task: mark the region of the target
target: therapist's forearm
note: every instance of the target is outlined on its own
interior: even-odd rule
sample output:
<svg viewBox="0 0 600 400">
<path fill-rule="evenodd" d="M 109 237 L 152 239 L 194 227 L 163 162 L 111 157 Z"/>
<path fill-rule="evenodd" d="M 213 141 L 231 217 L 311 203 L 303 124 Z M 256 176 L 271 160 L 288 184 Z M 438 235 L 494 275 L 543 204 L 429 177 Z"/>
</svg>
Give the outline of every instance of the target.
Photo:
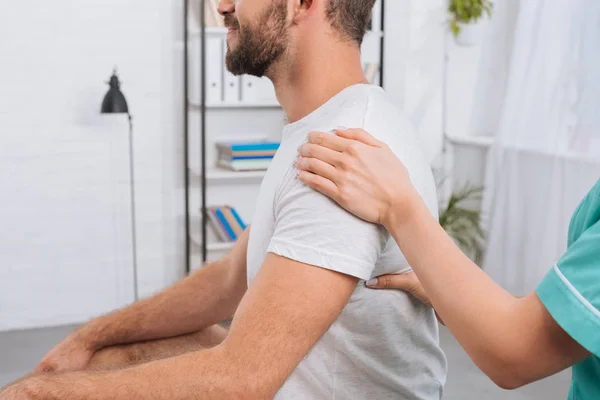
<svg viewBox="0 0 600 400">
<path fill-rule="evenodd" d="M 448 327 L 477 365 L 493 379 L 501 373 L 503 368 L 509 368 L 531 336 L 527 322 L 527 316 L 520 312 L 520 301 L 495 283 L 476 265 L 464 255 L 433 217 L 422 202 L 415 201 L 408 217 L 405 211 L 401 218 L 393 216 L 384 224 L 399 244 L 403 253 L 417 275 L 435 308 Z"/>
</svg>

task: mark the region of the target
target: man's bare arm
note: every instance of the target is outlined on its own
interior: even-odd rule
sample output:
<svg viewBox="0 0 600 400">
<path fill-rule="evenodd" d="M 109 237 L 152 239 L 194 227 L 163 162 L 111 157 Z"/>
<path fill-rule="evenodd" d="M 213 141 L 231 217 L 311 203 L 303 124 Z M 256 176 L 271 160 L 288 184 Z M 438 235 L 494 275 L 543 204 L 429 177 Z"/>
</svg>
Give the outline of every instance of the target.
<svg viewBox="0 0 600 400">
<path fill-rule="evenodd" d="M 255 281 L 240 304 L 226 340 L 215 348 L 155 362 L 124 370 L 99 374 L 82 373 L 70 374 L 54 377 L 42 377 L 29 383 L 26 390 L 41 397 L 52 395 L 66 400 L 81 399 L 107 399 L 130 398 L 179 399 L 199 398 L 206 399 L 271 399 L 304 357 L 335 320 L 347 302 L 357 284 L 357 279 L 343 274 L 311 266 L 269 254 Z"/>
<path fill-rule="evenodd" d="M 232 316 L 247 288 L 246 279 L 246 258 L 249 230 L 245 231 L 229 254 L 221 260 L 210 264 L 169 288 L 154 296 L 104 316 L 96 318 L 73 333 L 65 340 L 67 351 L 59 345 L 38 365 L 37 371 L 55 371 L 79 369 L 84 366 L 87 360 L 71 365 L 67 362 L 64 368 L 57 359 L 61 357 L 61 353 L 69 353 L 72 346 L 86 347 L 92 353 L 105 347 L 142 341 L 166 338 L 198 331 Z"/>
</svg>

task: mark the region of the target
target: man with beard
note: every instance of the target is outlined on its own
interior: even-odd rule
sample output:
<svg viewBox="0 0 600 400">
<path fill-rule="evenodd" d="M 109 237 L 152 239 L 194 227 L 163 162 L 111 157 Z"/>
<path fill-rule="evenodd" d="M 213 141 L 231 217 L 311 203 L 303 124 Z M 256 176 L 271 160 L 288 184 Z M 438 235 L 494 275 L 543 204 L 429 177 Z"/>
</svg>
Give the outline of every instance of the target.
<svg viewBox="0 0 600 400">
<path fill-rule="evenodd" d="M 330 131 L 344 126 L 364 128 L 389 145 L 406 164 L 414 184 L 434 214 L 437 206 L 433 178 L 409 124 L 389 102 L 382 89 L 365 83 L 360 60 L 360 47 L 375 0 L 222 0 L 218 8 L 229 28 L 227 66 L 233 73 L 270 77 L 290 123 L 284 129 L 281 146 L 263 181 L 252 227 L 243 234 L 227 257 L 206 267 L 158 295 L 108 315 L 96 319 L 74 332 L 43 359 L 34 375 L 6 388 L 0 399 L 51 398 L 68 399 L 239 399 L 439 399 L 445 377 L 445 359 L 438 345 L 438 332 L 433 310 L 400 292 L 369 290 L 363 282 L 381 274 L 407 272 L 410 268 L 386 230 L 358 219 L 297 180 L 295 164 L 298 149 L 311 131 Z M 230 330 L 215 325 L 236 313 Z"/>
</svg>

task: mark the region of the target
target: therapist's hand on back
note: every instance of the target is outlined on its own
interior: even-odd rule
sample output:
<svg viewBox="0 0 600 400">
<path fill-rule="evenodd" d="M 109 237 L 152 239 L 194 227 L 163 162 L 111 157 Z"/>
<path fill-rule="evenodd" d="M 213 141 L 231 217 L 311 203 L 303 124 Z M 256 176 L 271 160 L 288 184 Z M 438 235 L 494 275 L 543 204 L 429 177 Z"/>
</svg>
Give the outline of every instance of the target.
<svg viewBox="0 0 600 400">
<path fill-rule="evenodd" d="M 407 169 L 386 144 L 380 141 L 361 129 L 350 129 L 346 130 L 338 130 L 336 135 L 320 132 L 310 132 L 308 142 L 299 148 L 299 157 L 296 165 L 299 170 L 298 179 L 308 186 L 330 197 L 347 210 L 367 221 L 384 225 L 403 218 L 399 213 L 408 214 L 415 199 L 420 199 L 410 180 Z"/>
<path fill-rule="evenodd" d="M 432 306 L 430 299 L 421 284 L 421 283 L 414 272 L 408 272 L 410 273 L 385 275 L 369 280 L 366 284 L 366 286 L 372 289 L 387 290 L 401 290 L 410 294 L 424 304 L 430 306 Z M 441 324 L 445 324 L 444 323 L 440 316 L 436 313 L 436 317 Z"/>
<path fill-rule="evenodd" d="M 310 132 L 308 142 L 299 149 L 299 156 L 296 167 L 300 170 L 298 178 L 308 186 L 330 197 L 346 209 L 363 219 L 375 223 L 384 224 L 402 217 L 398 212 L 410 212 L 411 204 L 420 199 L 411 182 L 406 168 L 385 143 L 381 142 L 363 130 L 359 129 L 336 130 L 337 135 L 321 132 Z M 408 292 L 426 305 L 431 305 L 429 298 L 415 274 L 411 272 L 406 274 L 381 276 L 368 282 L 367 286 L 374 289 L 394 289 Z"/>
</svg>

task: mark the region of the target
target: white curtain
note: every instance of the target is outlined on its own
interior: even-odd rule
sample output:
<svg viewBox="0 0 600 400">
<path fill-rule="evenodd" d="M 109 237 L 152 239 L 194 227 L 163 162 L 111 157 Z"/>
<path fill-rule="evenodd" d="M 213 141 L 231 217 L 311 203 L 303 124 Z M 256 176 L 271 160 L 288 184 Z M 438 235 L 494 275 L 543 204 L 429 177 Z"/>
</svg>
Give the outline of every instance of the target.
<svg viewBox="0 0 600 400">
<path fill-rule="evenodd" d="M 505 96 L 500 116 L 496 142 L 490 152 L 484 199 L 484 214 L 488 219 L 488 246 L 484 267 L 494 279 L 516 295 L 523 295 L 531 292 L 565 250 L 569 219 L 578 203 L 600 176 L 600 50 L 600 0 L 528 0 L 522 2 L 517 22 Z"/>
<path fill-rule="evenodd" d="M 503 104 L 505 98 L 506 88 L 513 51 L 514 35 L 519 8 L 520 0 L 503 0 L 494 2 L 493 17 L 490 21 L 481 48 L 481 53 L 475 90 L 472 115 L 469 128 L 468 136 L 493 136 L 497 132 Z"/>
</svg>

